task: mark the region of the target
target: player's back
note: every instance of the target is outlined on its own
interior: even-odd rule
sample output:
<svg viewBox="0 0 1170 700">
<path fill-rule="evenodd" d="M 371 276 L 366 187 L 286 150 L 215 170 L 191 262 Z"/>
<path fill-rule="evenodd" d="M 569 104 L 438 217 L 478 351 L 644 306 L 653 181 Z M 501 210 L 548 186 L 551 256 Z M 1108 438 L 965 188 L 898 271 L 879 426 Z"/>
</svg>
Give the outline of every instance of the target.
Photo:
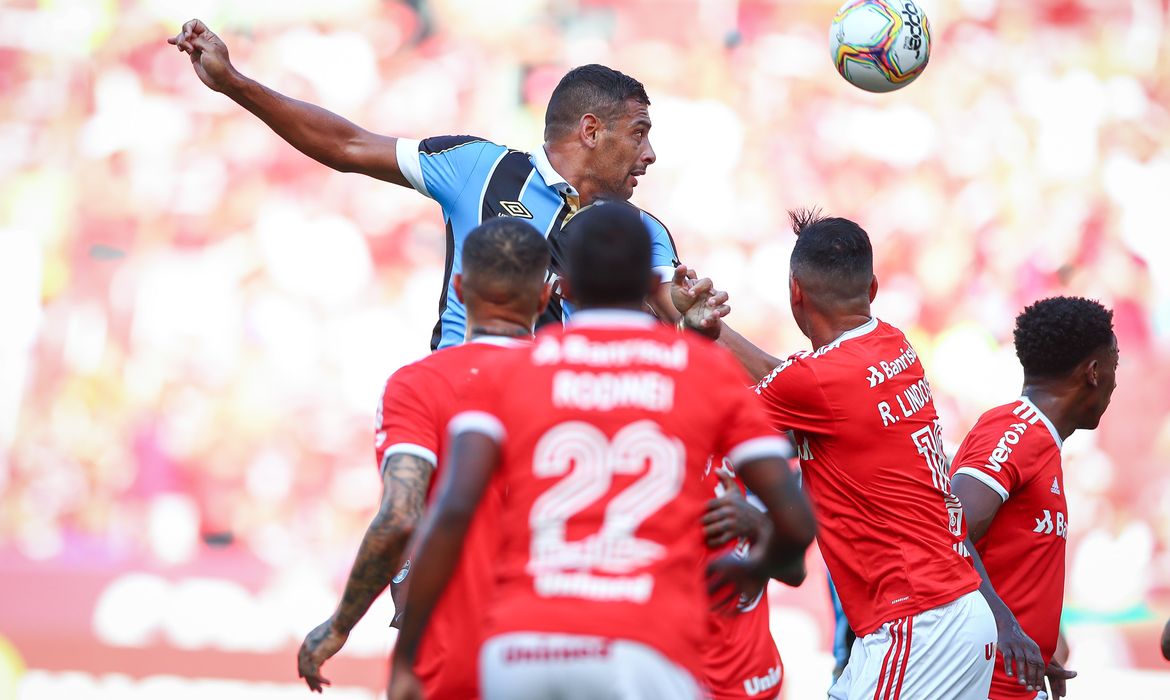
<svg viewBox="0 0 1170 700">
<path fill-rule="evenodd" d="M 866 635 L 887 621 L 945 604 L 978 587 L 978 576 L 961 554 L 963 531 L 960 503 L 951 493 L 941 446 L 941 431 L 928 382 L 916 353 L 900 330 L 875 318 L 815 352 L 797 353 L 776 369 L 756 388 L 776 426 L 795 430 L 804 479 L 822 525 L 818 538 L 848 619 L 858 635 Z"/>
<path fill-rule="evenodd" d="M 952 462 L 953 475 L 968 474 L 996 492 L 1004 500 L 985 535 L 976 545 L 992 583 L 1025 632 L 1040 646 L 1045 661 L 1051 659 L 1057 644 L 1064 592 L 1066 539 L 1068 526 L 1059 436 L 1043 413 L 1025 397 L 984 412 L 962 443 Z M 1018 683 L 996 665 L 992 697 L 1024 697 Z"/>
<path fill-rule="evenodd" d="M 471 380 L 521 343 L 512 339 L 486 336 L 458 346 L 440 350 L 398 370 L 387 383 L 383 399 L 377 443 L 379 462 L 385 468 L 388 458 L 399 452 L 421 456 L 436 465 L 427 490 L 429 504 L 442 475 L 448 422 L 458 409 Z M 472 522 L 458 567 L 435 610 L 417 656 L 415 671 L 426 687 L 428 697 L 476 697 L 476 656 L 480 639 L 478 632 L 490 598 L 492 565 L 498 546 L 495 525 L 499 507 L 499 492 L 489 488 Z"/>
<path fill-rule="evenodd" d="M 502 376 L 484 384 L 508 389 L 489 392 L 484 410 L 505 426 L 498 479 L 505 494 L 499 526 L 503 530 L 495 599 L 488 617 L 488 637 L 514 632 L 561 633 L 627 640 L 650 647 L 697 676 L 707 603 L 702 564 L 706 551 L 699 520 L 711 492 L 702 477 L 707 456 L 715 452 L 743 460 L 782 454 L 783 443 L 771 433 L 744 386 L 748 382 L 729 355 L 702 338 L 678 334 L 642 313 L 615 311 L 581 311 L 570 327 L 541 332 L 532 351 L 517 354 L 495 370 Z"/>
</svg>

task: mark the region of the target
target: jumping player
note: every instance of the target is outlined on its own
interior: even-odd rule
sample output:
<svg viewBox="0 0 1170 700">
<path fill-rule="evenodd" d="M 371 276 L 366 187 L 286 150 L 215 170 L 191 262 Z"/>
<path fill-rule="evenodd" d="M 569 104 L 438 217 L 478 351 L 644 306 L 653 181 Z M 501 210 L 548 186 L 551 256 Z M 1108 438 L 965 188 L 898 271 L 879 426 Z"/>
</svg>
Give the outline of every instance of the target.
<svg viewBox="0 0 1170 700">
<path fill-rule="evenodd" d="M 431 349 L 463 343 L 466 331 L 466 311 L 455 293 L 453 279 L 460 271 L 461 249 L 470 230 L 493 217 L 510 216 L 529 222 L 549 239 L 552 252 L 551 275 L 559 274 L 563 266 L 559 242 L 561 225 L 579 209 L 600 198 L 629 200 L 638 179 L 657 158 L 650 144 L 649 99 L 641 82 L 603 65 L 585 65 L 567 72 L 551 95 L 545 115 L 544 144 L 527 154 L 475 136 L 435 136 L 421 141 L 374 134 L 327 110 L 280 94 L 241 74 L 230 62 L 226 44 L 197 18 L 184 24 L 181 33 L 167 41 L 189 55 L 196 74 L 211 89 L 222 93 L 266 123 L 277 134 L 308 157 L 340 172 L 355 172 L 416 190 L 440 204 L 446 226 L 446 272 Z M 660 274 L 660 282 L 669 282 L 678 255 L 667 229 L 652 215 L 641 213 L 653 239 L 653 265 Z M 658 317 L 673 323 L 679 318 L 669 300 L 669 284 L 660 284 L 646 298 Z M 541 323 L 561 320 L 570 313 L 555 294 Z"/>
<path fill-rule="evenodd" d="M 308 634 L 298 654 L 298 671 L 312 690 L 319 691 L 330 682 L 321 675 L 321 665 L 341 648 L 351 630 L 397 573 L 435 481 L 433 475 L 444 451 L 445 428 L 470 380 L 512 348 L 531 340 L 534 323 L 551 294 L 544 277 L 550 257 L 545 239 L 533 228 L 513 218 L 493 218 L 471 232 L 462 251 L 462 273 L 454 278 L 454 290 L 467 309 L 471 335 L 469 343 L 437 352 L 396 371 L 386 384 L 379 415 L 375 446 L 384 486 L 381 504 L 363 540 L 336 613 Z M 474 632 L 490 595 L 492 558 L 496 544 L 492 522 L 499 495 L 489 491 L 481 507 L 481 518 L 473 525 L 455 575 L 435 611 L 415 661 L 415 670 L 430 698 L 476 698 L 476 656 L 479 641 Z"/>
<path fill-rule="evenodd" d="M 962 508 L 951 491 L 931 389 L 915 351 L 901 331 L 873 317 L 870 305 L 878 289 L 868 234 L 852 221 L 806 213 L 792 216 L 797 237 L 792 253 L 789 286 L 792 317 L 814 348 L 779 361 L 723 325 L 721 339 L 759 382 L 755 389 L 776 430 L 794 430 L 804 483 L 818 514 L 820 547 L 846 615 L 857 636 L 847 666 L 828 694 L 832 700 L 986 700 L 991 678 L 996 632 L 994 618 L 978 590 L 980 578 L 964 555 Z"/>
<path fill-rule="evenodd" d="M 998 622 L 1002 663 L 996 664 L 990 695 L 991 700 L 1016 700 L 1065 696 L 1067 680 L 1076 676 L 1055 659 L 1064 593 L 1066 543 L 1069 524 L 1061 459 L 1061 444 L 1077 429 L 1095 430 L 1107 408 L 1116 385 L 1118 349 L 1112 326 L 1112 313 L 1095 301 L 1077 297 L 1055 297 L 1036 302 L 1017 316 L 1014 337 L 1016 352 L 1024 371 L 1024 385 L 1019 399 L 985 412 L 964 440 L 952 462 L 952 486 L 963 505 L 969 536 L 967 547 L 977 568 L 984 578 L 983 592 Z M 1048 676 L 1048 694 L 1044 694 L 1044 676 Z"/>
<path fill-rule="evenodd" d="M 746 379 L 725 352 L 692 333 L 678 334 L 640 311 L 642 298 L 658 279 L 651 270 L 651 242 L 637 209 L 617 202 L 591 207 L 568 226 L 566 295 L 581 309 L 566 328 L 544 330 L 531 350 L 521 350 L 480 376 L 464 411 L 452 420 L 450 460 L 435 507 L 425 519 L 392 671 L 390 698 L 421 697 L 412 666 L 433 605 L 446 584 L 476 505 L 490 482 L 502 487 L 501 548 L 494 570 L 496 583 L 480 656 L 481 694 L 483 698 L 696 698 L 705 616 L 690 614 L 708 605 L 703 576 L 705 546 L 698 522 L 708 499 L 702 473 L 709 454 L 728 454 L 744 481 L 767 507 L 772 528 L 769 542 L 744 560 L 727 556 L 710 567 L 716 588 L 757 582 L 804 552 L 814 533 L 812 514 L 782 458 L 785 448 L 744 386 Z"/>
</svg>

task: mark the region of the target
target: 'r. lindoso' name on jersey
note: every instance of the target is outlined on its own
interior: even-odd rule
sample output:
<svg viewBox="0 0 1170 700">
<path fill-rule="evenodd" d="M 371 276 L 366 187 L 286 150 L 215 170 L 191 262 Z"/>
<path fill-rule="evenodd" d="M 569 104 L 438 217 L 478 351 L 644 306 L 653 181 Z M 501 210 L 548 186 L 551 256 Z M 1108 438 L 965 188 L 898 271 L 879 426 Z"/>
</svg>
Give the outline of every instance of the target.
<svg viewBox="0 0 1170 700">
<path fill-rule="evenodd" d="M 893 396 L 893 401 L 883 400 L 878 402 L 877 410 L 882 420 L 883 427 L 887 427 L 913 415 L 930 403 L 932 395 L 928 381 L 924 377 Z M 879 386 L 899 375 L 914 365 L 918 358 L 916 351 L 907 342 L 897 356 L 889 360 L 883 360 L 868 367 L 867 382 L 871 389 Z M 900 411 L 900 415 L 894 412 L 893 407 L 895 403 Z"/>
</svg>

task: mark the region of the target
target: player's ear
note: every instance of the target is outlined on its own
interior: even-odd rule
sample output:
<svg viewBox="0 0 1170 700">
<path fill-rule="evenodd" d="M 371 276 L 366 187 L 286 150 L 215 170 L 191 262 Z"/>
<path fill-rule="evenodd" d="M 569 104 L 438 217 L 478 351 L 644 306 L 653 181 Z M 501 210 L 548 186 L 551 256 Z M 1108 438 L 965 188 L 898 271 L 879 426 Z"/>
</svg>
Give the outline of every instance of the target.
<svg viewBox="0 0 1170 700">
<path fill-rule="evenodd" d="M 1100 383 L 1100 364 L 1099 360 L 1095 358 L 1091 358 L 1085 362 L 1083 375 L 1087 384 L 1096 389 Z"/>
<path fill-rule="evenodd" d="M 463 277 L 462 273 L 455 273 L 453 277 L 453 285 L 456 297 L 460 303 L 465 303 L 463 289 Z"/>
<path fill-rule="evenodd" d="M 595 115 L 591 113 L 586 113 L 579 119 L 579 135 L 583 143 L 587 147 L 592 148 L 596 146 L 600 137 L 600 133 L 603 129 L 604 125 L 600 119 Z"/>
<path fill-rule="evenodd" d="M 871 303 L 875 300 L 877 292 L 879 287 L 878 278 L 874 274 L 870 284 L 868 296 Z"/>
<path fill-rule="evenodd" d="M 790 299 L 793 305 L 799 305 L 803 299 L 803 293 L 798 280 L 794 275 L 790 275 L 789 281 Z"/>
</svg>

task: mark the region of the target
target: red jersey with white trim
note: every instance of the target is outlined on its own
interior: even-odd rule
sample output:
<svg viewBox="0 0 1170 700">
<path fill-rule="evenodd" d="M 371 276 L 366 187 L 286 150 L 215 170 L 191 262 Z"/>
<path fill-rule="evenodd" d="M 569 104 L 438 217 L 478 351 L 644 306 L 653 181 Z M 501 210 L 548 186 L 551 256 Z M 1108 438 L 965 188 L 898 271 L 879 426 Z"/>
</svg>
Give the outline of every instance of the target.
<svg viewBox="0 0 1170 700">
<path fill-rule="evenodd" d="M 963 442 L 952 463 L 953 474 L 965 474 L 977 479 L 1004 499 L 984 537 L 976 544 L 990 580 L 1027 635 L 1039 645 L 1045 662 L 1051 660 L 1057 645 L 1064 593 L 1066 543 L 1068 524 L 1059 434 L 1040 410 L 1026 398 L 995 408 L 982 415 Z M 996 663 L 991 699 L 1033 697 L 1003 672 L 1002 663 Z"/>
<path fill-rule="evenodd" d="M 378 462 L 384 470 L 388 458 L 399 452 L 418 456 L 436 465 L 428 490 L 428 502 L 439 479 L 446 439 L 446 425 L 456 412 L 472 379 L 522 343 L 509 338 L 481 337 L 462 345 L 440 350 L 395 372 L 386 384 L 379 410 L 375 446 Z M 415 663 L 415 671 L 425 687 L 426 696 L 472 698 L 478 695 L 477 659 L 480 639 L 478 621 L 482 621 L 491 589 L 491 569 L 498 543 L 495 534 L 495 519 L 498 515 L 499 493 L 489 488 L 471 524 L 458 568 L 436 607 L 422 639 Z"/>
<path fill-rule="evenodd" d="M 774 698 L 779 694 L 783 680 L 783 665 L 770 628 L 770 609 L 766 584 L 756 596 L 741 595 L 732 609 L 709 611 L 703 658 L 704 673 L 702 681 L 712 700 L 741 700 L 751 698 Z M 720 472 L 735 476 L 730 460 L 712 458 L 708 463 L 707 485 L 718 497 L 723 495 L 723 487 L 718 476 Z M 717 550 L 709 550 L 708 563 L 730 552 L 742 557 L 748 557 L 751 545 L 742 539 Z M 743 491 L 743 484 L 737 480 L 737 484 Z M 711 464 L 721 465 L 712 469 Z"/>
<path fill-rule="evenodd" d="M 798 353 L 788 358 L 757 385 L 756 390 L 775 428 L 795 431 L 805 488 L 817 512 L 819 544 L 849 623 L 858 636 L 868 635 L 886 622 L 944 605 L 979 587 L 980 578 L 964 554 L 965 529 L 960 501 L 951 493 L 942 447 L 941 429 L 921 363 L 903 332 L 875 318 L 816 351 Z"/>
<path fill-rule="evenodd" d="M 707 554 L 700 521 L 711 492 L 703 477 L 708 454 L 727 454 L 737 463 L 784 454 L 785 444 L 770 427 L 748 389 L 746 376 L 727 352 L 693 333 L 680 334 L 640 312 L 592 309 L 575 314 L 569 326 L 541 331 L 532 350 L 517 353 L 482 375 L 464 413 L 452 420 L 451 433 L 475 430 L 500 441 L 501 453 L 496 478 L 504 491 L 500 521 L 502 544 L 496 566 L 496 587 L 487 622 L 487 637 L 509 632 L 544 632 L 602 636 L 644 643 L 699 677 L 708 603 L 703 564 Z"/>
</svg>

